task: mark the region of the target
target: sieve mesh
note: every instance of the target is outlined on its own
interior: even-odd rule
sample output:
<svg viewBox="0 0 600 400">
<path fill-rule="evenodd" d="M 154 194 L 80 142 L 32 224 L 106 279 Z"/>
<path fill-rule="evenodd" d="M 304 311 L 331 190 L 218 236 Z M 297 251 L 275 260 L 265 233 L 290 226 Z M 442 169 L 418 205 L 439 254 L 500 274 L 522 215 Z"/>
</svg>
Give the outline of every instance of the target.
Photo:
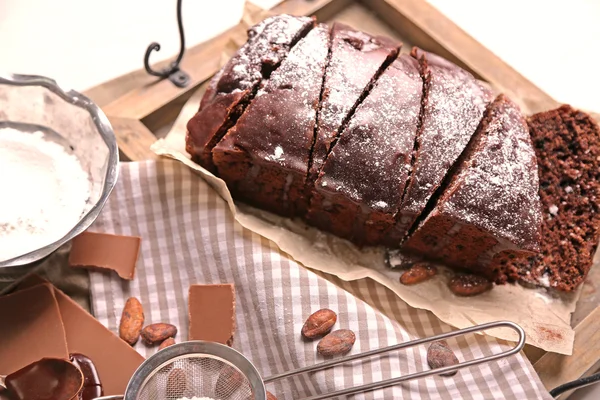
<svg viewBox="0 0 600 400">
<path fill-rule="evenodd" d="M 154 370 L 146 379 L 142 386 L 137 399 L 142 400 L 171 400 L 199 398 L 206 398 L 218 400 L 249 400 L 254 398 L 250 382 L 246 376 L 237 368 L 227 361 L 213 355 L 201 354 L 190 354 L 181 356 L 166 363 Z"/>
</svg>

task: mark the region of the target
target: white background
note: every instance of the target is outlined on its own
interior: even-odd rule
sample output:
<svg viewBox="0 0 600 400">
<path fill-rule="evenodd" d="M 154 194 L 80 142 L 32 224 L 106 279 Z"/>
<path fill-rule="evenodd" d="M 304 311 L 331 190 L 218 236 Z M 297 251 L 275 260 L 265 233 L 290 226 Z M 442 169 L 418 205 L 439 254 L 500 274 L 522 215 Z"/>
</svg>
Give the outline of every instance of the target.
<svg viewBox="0 0 600 400">
<path fill-rule="evenodd" d="M 156 41 L 164 45 L 157 59 L 173 55 L 179 50 L 175 13 L 175 0 L 0 0 L 0 69 L 11 72 L 40 74 L 55 78 L 65 85 L 81 90 L 141 67 L 144 52 L 149 42 Z M 600 0 L 510 0 L 496 1 L 464 0 L 428 0 L 474 37 L 559 101 L 592 111 L 600 111 L 600 75 L 597 71 L 600 63 Z M 184 0 L 183 5 L 185 26 L 189 46 L 214 36 L 237 22 L 242 14 L 243 0 Z M 255 3 L 272 4 L 275 0 L 255 0 Z"/>
<path fill-rule="evenodd" d="M 156 60 L 176 54 L 179 48 L 174 0 L 0 0 L 0 70 L 17 73 L 46 75 L 55 79 L 67 87 L 82 90 L 141 67 L 144 51 L 151 41 L 158 41 L 163 47 Z M 468 0 L 428 0 L 479 41 L 556 99 L 584 109 L 600 112 L 600 0 L 510 0 L 494 1 Z M 183 4 L 185 28 L 189 46 L 208 39 L 238 22 L 242 14 L 243 0 L 186 0 Z M 580 390 L 579 397 L 588 390 L 587 399 L 600 399 L 600 384 L 591 393 L 589 389 Z M 278 0 L 254 0 L 258 5 L 275 4 Z"/>
</svg>

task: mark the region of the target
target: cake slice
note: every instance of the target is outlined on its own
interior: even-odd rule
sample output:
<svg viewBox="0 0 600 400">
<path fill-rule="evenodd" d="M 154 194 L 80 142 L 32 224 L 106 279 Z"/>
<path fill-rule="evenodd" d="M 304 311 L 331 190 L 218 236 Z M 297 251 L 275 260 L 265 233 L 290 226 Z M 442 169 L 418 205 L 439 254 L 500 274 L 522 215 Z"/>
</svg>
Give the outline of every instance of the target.
<svg viewBox="0 0 600 400">
<path fill-rule="evenodd" d="M 462 156 L 430 213 L 422 219 L 415 231 L 408 237 L 403 246 L 404 251 L 420 254 L 448 265 L 477 272 L 491 279 L 500 279 L 492 261 L 501 251 L 513 255 L 534 254 L 539 250 L 541 223 L 541 205 L 538 190 L 539 184 L 536 157 L 525 120 L 517 105 L 501 94 L 490 106 L 475 135 Z"/>
<path fill-rule="evenodd" d="M 319 25 L 297 44 L 255 97 L 237 123 L 213 149 L 213 159 L 219 175 L 227 184 L 234 197 L 267 210 L 286 216 L 294 216 L 299 208 L 306 209 L 304 189 L 315 128 L 317 111 L 329 47 L 329 29 L 324 25 Z"/>
<path fill-rule="evenodd" d="M 541 251 L 538 255 L 525 259 L 501 259 L 499 267 L 510 270 L 515 274 L 510 277 L 526 283 L 566 292 L 573 291 L 582 283 L 590 270 L 600 237 L 600 129 L 590 116 L 566 105 L 557 109 L 533 115 L 527 120 L 538 162 L 540 182 L 539 192 L 543 209 Z"/>
<path fill-rule="evenodd" d="M 367 93 L 379 74 L 397 57 L 401 44 L 381 36 L 373 36 L 336 22 L 331 27 L 332 42 L 330 60 L 324 79 L 324 84 L 320 109 L 318 117 L 317 130 L 314 141 L 307 188 L 310 192 L 321 168 L 334 142 L 343 128 L 344 124 Z"/>
<path fill-rule="evenodd" d="M 256 92 L 263 79 L 267 78 L 279 65 L 291 49 L 314 25 L 314 20 L 307 17 L 295 17 L 288 15 L 279 15 L 266 19 L 248 30 L 248 41 L 213 78 L 201 102 L 200 109 L 187 125 L 186 150 L 191 156 L 193 160 L 212 172 L 215 171 L 211 155 L 212 149 L 239 117 Z"/>
<path fill-rule="evenodd" d="M 493 99 L 491 91 L 480 84 L 471 74 L 452 63 L 434 54 L 425 52 L 414 47 L 410 55 L 419 60 L 421 67 L 421 74 L 424 80 L 425 102 L 422 118 L 422 131 L 417 139 L 412 172 L 397 218 L 397 237 L 404 237 L 424 210 L 432 196 L 441 184 L 444 178 L 466 147 L 477 128 L 487 106 Z"/>
<path fill-rule="evenodd" d="M 423 85 L 416 60 L 407 55 L 402 55 L 389 66 L 377 81 L 369 94 L 357 109 L 330 153 L 313 188 L 313 193 L 307 219 L 313 225 L 359 244 L 388 244 L 397 246 L 399 238 L 386 242 L 387 234 L 393 227 L 409 173 L 415 138 L 418 129 Z"/>
</svg>

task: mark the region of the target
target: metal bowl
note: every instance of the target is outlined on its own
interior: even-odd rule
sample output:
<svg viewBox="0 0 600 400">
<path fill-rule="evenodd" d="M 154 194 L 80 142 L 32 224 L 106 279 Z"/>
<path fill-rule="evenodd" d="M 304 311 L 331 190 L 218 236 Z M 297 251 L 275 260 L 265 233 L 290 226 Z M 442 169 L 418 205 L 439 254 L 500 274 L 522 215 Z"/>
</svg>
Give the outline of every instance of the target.
<svg viewBox="0 0 600 400">
<path fill-rule="evenodd" d="M 51 254 L 61 246 L 88 228 L 97 218 L 115 185 L 118 174 L 118 149 L 114 132 L 107 118 L 100 108 L 88 98 L 75 91 L 62 89 L 54 80 L 44 77 L 0 73 L 0 127 L 13 127 L 27 131 L 41 131 L 51 136 L 53 141 L 69 147 L 79 160 L 90 181 L 90 197 L 79 221 L 65 236 L 41 248 L 5 261 L 0 261 L 0 271 L 7 272 L 14 269 L 9 267 L 22 267 L 43 259 Z M 6 188 L 0 188 L 4 194 Z"/>
</svg>

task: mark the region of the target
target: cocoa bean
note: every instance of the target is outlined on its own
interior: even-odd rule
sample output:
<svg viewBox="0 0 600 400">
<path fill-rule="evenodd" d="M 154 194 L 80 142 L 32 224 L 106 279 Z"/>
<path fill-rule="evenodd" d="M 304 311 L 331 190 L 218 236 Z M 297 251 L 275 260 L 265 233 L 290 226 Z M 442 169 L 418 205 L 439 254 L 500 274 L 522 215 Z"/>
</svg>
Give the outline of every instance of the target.
<svg viewBox="0 0 600 400">
<path fill-rule="evenodd" d="M 431 278 L 437 274 L 437 267 L 433 266 L 426 263 L 417 263 L 401 275 L 400 282 L 405 285 L 412 285 L 423 282 Z"/>
<path fill-rule="evenodd" d="M 174 339 L 172 338 L 167 338 L 161 343 L 158 349 L 159 351 L 176 343 Z"/>
<path fill-rule="evenodd" d="M 489 281 L 483 277 L 477 275 L 467 274 L 462 274 L 454 277 L 449 281 L 448 286 L 453 293 L 458 296 L 475 296 L 491 290 L 493 286 L 492 282 Z"/>
<path fill-rule="evenodd" d="M 434 369 L 448 366 L 457 365 L 459 361 L 454 353 L 450 348 L 445 340 L 432 343 L 428 349 L 427 354 L 427 361 L 430 368 Z M 441 376 L 453 376 L 459 371 L 452 371 L 445 373 L 439 375 Z"/>
<path fill-rule="evenodd" d="M 324 356 L 331 356 L 344 354 L 350 351 L 356 339 L 354 332 L 347 329 L 341 329 L 332 332 L 325 336 L 319 343 L 317 347 L 318 353 Z"/>
<path fill-rule="evenodd" d="M 177 328 L 173 325 L 165 323 L 157 323 L 148 325 L 142 329 L 141 334 L 142 339 L 146 344 L 151 345 L 165 341 L 168 338 L 174 337 L 177 333 Z"/>
<path fill-rule="evenodd" d="M 126 302 L 122 314 L 119 327 L 119 337 L 132 346 L 138 341 L 144 322 L 144 315 L 143 308 L 139 300 L 134 297 L 130 297 Z"/>
<path fill-rule="evenodd" d="M 312 339 L 323 336 L 329 332 L 337 320 L 337 316 L 335 312 L 329 309 L 321 309 L 312 314 L 306 321 L 302 329 L 301 333 L 305 338 Z"/>
</svg>

